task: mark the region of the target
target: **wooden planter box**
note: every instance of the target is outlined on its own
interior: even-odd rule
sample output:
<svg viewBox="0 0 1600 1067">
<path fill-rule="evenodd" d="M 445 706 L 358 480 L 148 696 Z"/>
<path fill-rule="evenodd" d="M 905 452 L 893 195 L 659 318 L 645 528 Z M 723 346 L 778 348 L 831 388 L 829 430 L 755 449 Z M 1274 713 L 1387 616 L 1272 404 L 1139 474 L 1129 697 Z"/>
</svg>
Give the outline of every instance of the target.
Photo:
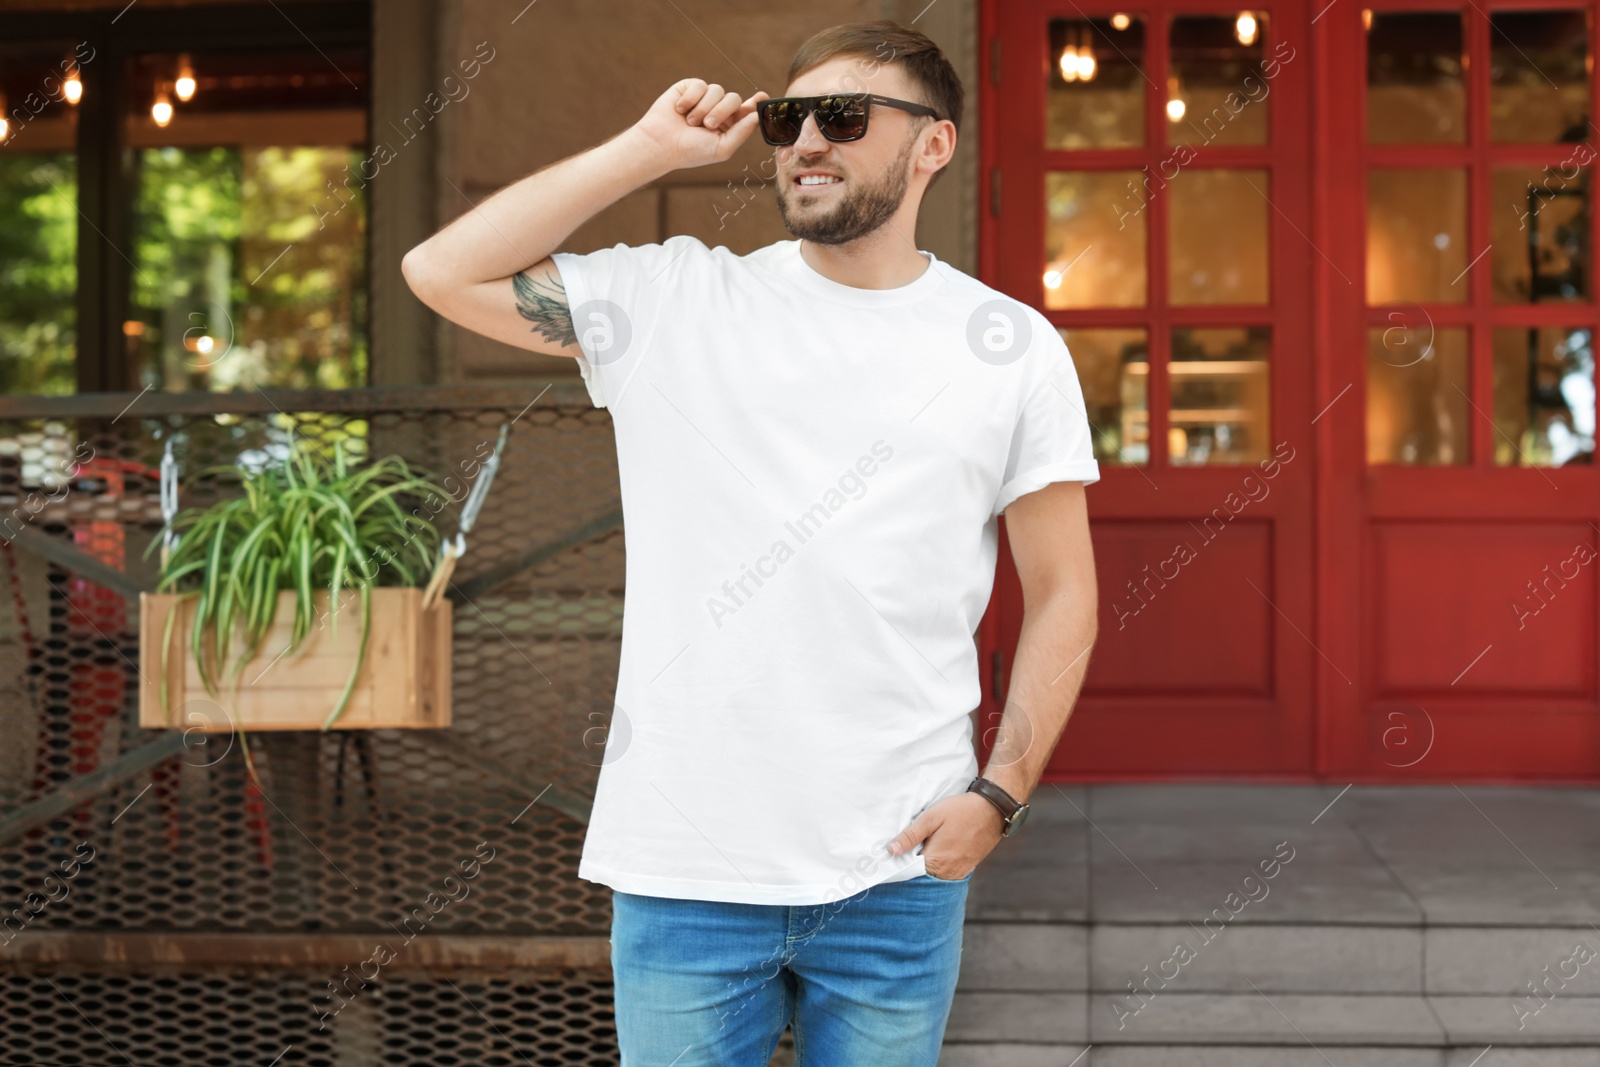
<svg viewBox="0 0 1600 1067">
<path fill-rule="evenodd" d="M 166 727 L 224 732 L 231 729 L 230 713 L 245 730 L 318 730 L 337 703 L 354 664 L 360 641 L 360 604 L 358 591 L 342 590 L 336 635 L 326 615 L 331 595 L 327 589 L 314 593 L 316 621 L 302 645 L 293 654 L 280 656 L 290 639 L 296 592 L 282 590 L 273 627 L 255 658 L 243 667 L 235 695 L 226 684 L 227 664 L 218 682 L 227 710 L 206 692 L 190 652 L 190 632 L 196 601 L 176 594 L 142 594 L 140 600 L 141 683 L 140 726 L 151 729 Z M 421 607 L 421 588 L 376 588 L 371 595 L 372 616 L 366 657 L 350 698 L 332 729 L 411 728 L 449 727 L 451 720 L 451 601 L 442 598 L 425 613 Z M 180 611 L 166 652 L 167 708 L 161 708 L 160 685 L 163 639 L 167 619 L 175 607 Z"/>
</svg>

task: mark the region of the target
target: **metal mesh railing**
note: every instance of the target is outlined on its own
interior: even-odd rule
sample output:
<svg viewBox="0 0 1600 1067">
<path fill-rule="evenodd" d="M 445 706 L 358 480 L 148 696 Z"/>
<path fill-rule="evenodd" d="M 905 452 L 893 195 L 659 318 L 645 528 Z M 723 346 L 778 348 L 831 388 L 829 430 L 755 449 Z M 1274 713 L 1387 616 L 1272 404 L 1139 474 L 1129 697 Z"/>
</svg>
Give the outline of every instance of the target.
<svg viewBox="0 0 1600 1067">
<path fill-rule="evenodd" d="M 434 1067 L 548 1067 L 616 1061 L 614 1033 L 609 1024 L 609 981 L 591 979 L 462 973 L 451 977 L 397 975 L 374 985 L 370 995 L 350 1001 L 331 1026 L 314 1009 L 327 975 L 305 971 L 242 971 L 231 969 L 145 974 L 106 973 L 70 966 L 39 975 L 5 975 L 0 981 L 7 1009 L 5 1056 L 8 1063 L 35 1065 L 186 1064 L 195 1067 L 296 1064 L 312 1067 L 349 1067 L 353 1065 L 430 1064 Z"/>
<path fill-rule="evenodd" d="M 578 382 L 551 385 L 203 396 L 104 396 L 0 401 L 0 769 L 0 974 L 9 1010 L 0 1014 L 0 1059 L 7 1063 L 264 1064 L 286 1064 L 615 1063 L 604 954 L 571 952 L 571 939 L 606 937 L 610 892 L 575 875 L 612 700 L 619 647 L 624 566 L 610 415 L 591 407 Z M 453 728 L 251 735 L 262 787 L 248 781 L 236 738 L 138 728 L 139 664 L 136 590 L 154 588 L 155 564 L 144 552 L 160 528 L 158 467 L 169 436 L 184 467 L 182 506 L 204 505 L 224 490 L 206 467 L 279 456 L 294 437 L 327 445 L 340 436 L 371 457 L 394 453 L 467 486 L 504 423 L 512 425 L 501 468 L 454 577 Z M 475 963 L 484 945 L 520 945 L 487 971 Z M 354 946 L 387 944 L 394 959 L 379 965 Z M 436 518 L 450 536 L 464 490 Z M 361 963 L 378 975 L 349 996 Z M 228 947 L 251 939 L 248 968 Z M 324 1019 L 343 982 L 347 1008 Z"/>
</svg>

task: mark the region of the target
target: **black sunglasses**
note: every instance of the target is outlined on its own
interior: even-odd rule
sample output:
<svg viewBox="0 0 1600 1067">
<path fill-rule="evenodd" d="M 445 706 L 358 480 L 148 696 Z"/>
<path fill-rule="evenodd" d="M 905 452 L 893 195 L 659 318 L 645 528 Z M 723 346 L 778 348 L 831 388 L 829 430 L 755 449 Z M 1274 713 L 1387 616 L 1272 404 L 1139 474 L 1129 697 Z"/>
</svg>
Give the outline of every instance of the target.
<svg viewBox="0 0 1600 1067">
<path fill-rule="evenodd" d="M 863 92 L 766 99 L 757 104 L 761 132 L 767 143 L 776 146 L 790 146 L 798 141 L 807 115 L 814 115 L 820 132 L 828 141 L 843 142 L 858 140 L 865 135 L 872 106 L 876 104 L 938 119 L 937 112 L 923 105 Z"/>
</svg>

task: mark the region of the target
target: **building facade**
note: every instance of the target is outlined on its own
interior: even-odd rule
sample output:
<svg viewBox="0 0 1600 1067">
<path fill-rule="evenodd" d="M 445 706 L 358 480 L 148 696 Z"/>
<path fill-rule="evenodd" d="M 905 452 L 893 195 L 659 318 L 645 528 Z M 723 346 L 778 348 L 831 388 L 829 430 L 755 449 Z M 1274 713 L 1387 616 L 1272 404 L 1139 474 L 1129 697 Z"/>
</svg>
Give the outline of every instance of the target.
<svg viewBox="0 0 1600 1067">
<path fill-rule="evenodd" d="M 1136 7 L 1010 0 L 812 4 L 383 0 L 365 4 L 227 5 L 231 18 L 145 0 L 121 24 L 120 4 L 4 4 L 10 49 L 46 39 L 58 53 L 77 33 L 73 19 L 100 34 L 101 61 L 81 62 L 88 91 L 71 130 L 47 117 L 0 148 L 79 145 L 80 214 L 75 370 L 78 391 L 214 387 L 153 374 L 139 344 L 189 306 L 153 302 L 128 280 L 149 268 L 141 253 L 125 264 L 94 238 L 119 245 L 143 219 L 111 161 L 121 148 L 209 143 L 216 129 L 181 139 L 185 109 L 158 135 L 112 60 L 179 53 L 173 33 L 220 57 L 273 41 L 345 76 L 294 120 L 299 138 L 350 152 L 302 234 L 260 239 L 241 268 L 270 278 L 320 239 L 325 269 L 336 269 L 362 307 L 331 302 L 321 323 L 362 316 L 363 354 L 349 356 L 349 384 L 509 383 L 576 376 L 569 361 L 513 350 L 431 317 L 404 289 L 399 256 L 438 225 L 536 168 L 597 144 L 632 123 L 678 77 L 777 94 L 790 57 L 803 39 L 832 22 L 888 17 L 929 32 L 946 49 L 969 90 L 953 172 L 928 192 L 918 244 L 1014 298 L 1038 307 L 1064 333 L 1084 388 L 1103 478 L 1089 493 L 1101 598 L 1100 634 L 1084 690 L 1051 770 L 1068 778 L 1591 779 L 1600 770 L 1592 213 L 1594 4 L 1268 2 L 1246 10 L 1196 0 L 1151 0 Z M 564 249 L 647 243 L 685 232 L 741 252 L 785 238 L 771 188 L 770 149 L 756 137 L 726 163 L 667 176 L 577 227 Z M 1008 557 L 979 638 L 990 685 L 982 722 L 999 712 L 1022 609 Z M 248 136 L 280 145 L 291 134 L 262 117 Z M 23 92 L 17 64 L 0 65 L 12 112 Z M 361 264 L 326 267 L 330 249 L 365 246 Z"/>
</svg>

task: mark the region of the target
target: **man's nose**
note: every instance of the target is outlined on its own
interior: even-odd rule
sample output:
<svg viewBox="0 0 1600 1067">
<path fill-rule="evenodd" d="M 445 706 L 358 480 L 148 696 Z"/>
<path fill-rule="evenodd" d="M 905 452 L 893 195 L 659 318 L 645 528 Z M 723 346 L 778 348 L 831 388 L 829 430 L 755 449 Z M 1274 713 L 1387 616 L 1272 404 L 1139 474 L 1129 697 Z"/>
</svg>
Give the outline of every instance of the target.
<svg viewBox="0 0 1600 1067">
<path fill-rule="evenodd" d="M 802 124 L 800 134 L 793 146 L 795 153 L 802 156 L 821 151 L 825 151 L 832 143 L 823 136 L 817 123 L 814 112 L 807 114 Z"/>
</svg>

